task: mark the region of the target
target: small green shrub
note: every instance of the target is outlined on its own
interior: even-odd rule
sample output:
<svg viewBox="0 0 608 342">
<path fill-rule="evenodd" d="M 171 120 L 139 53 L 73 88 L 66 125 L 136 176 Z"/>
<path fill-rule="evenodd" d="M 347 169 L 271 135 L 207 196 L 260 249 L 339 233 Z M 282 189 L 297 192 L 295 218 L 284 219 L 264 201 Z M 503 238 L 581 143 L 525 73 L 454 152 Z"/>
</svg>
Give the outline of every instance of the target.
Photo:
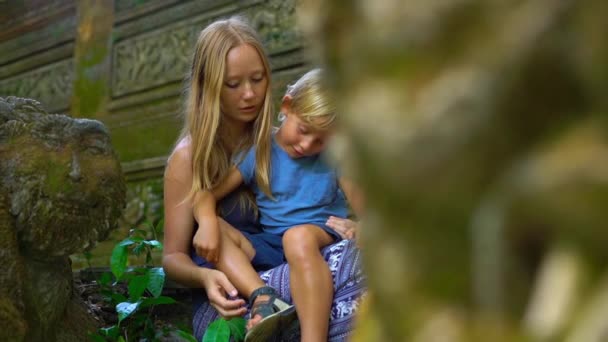
<svg viewBox="0 0 608 342">
<path fill-rule="evenodd" d="M 163 328 L 161 332 L 154 328 L 153 313 L 155 306 L 177 303 L 172 297 L 161 296 L 164 287 L 165 275 L 162 267 L 153 267 L 153 260 L 152 256 L 154 251 L 162 251 L 163 245 L 156 238 L 163 226 L 162 218 L 155 226 L 149 223 L 145 223 L 139 228 L 131 229 L 127 238 L 119 242 L 114 246 L 110 259 L 110 266 L 111 272 L 104 272 L 97 281 L 105 300 L 115 306 L 118 319 L 118 323 L 109 327 L 102 328 L 96 333 L 90 335 L 91 339 L 96 342 L 158 341 L 160 336 L 174 333 L 185 341 L 192 342 L 198 342 L 193 335 L 183 330 Z M 211 323 L 202 338 L 202 342 L 215 342 L 244 341 L 246 321 L 242 318 L 238 317 L 228 320 L 220 318 Z M 128 267 L 129 256 L 145 257 L 144 266 Z M 122 290 L 120 283 L 126 283 L 128 292 L 126 296 Z M 85 253 L 85 257 L 88 263 L 91 257 L 90 253 Z"/>
<path fill-rule="evenodd" d="M 112 326 L 100 329 L 97 333 L 91 335 L 92 340 L 99 342 L 114 341 L 118 342 L 139 341 L 157 341 L 160 336 L 171 332 L 166 329 L 159 331 L 155 328 L 152 314 L 155 306 L 177 303 L 173 298 L 162 295 L 165 279 L 163 267 L 153 267 L 152 254 L 154 250 L 161 251 L 163 247 L 161 242 L 157 240 L 156 228 L 150 224 L 145 224 L 143 229 L 139 228 L 131 229 L 128 237 L 115 245 L 110 260 L 111 273 L 106 271 L 98 280 L 102 294 L 108 302 L 115 306 L 118 317 L 118 323 Z M 143 266 L 133 267 L 128 267 L 129 255 L 138 256 L 145 255 L 145 262 Z M 173 330 L 181 337 L 189 341 L 196 341 L 192 335 L 182 330 Z M 128 294 L 124 294 L 119 285 L 121 282 L 127 284 Z M 145 238 L 149 235 L 149 230 L 152 234 L 152 239 Z M 162 220 L 156 226 L 162 228 Z"/>
</svg>

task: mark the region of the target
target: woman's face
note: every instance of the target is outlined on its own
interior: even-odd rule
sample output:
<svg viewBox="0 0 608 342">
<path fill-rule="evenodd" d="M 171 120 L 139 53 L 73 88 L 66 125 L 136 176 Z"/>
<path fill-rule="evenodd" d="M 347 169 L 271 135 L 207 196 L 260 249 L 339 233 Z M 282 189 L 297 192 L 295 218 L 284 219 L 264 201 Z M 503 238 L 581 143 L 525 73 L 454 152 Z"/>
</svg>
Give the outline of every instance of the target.
<svg viewBox="0 0 608 342">
<path fill-rule="evenodd" d="M 260 56 L 255 48 L 248 44 L 242 44 L 231 49 L 227 55 L 226 60 L 226 69 L 224 81 L 220 95 L 221 109 L 225 119 L 235 124 L 247 123 L 256 119 L 263 105 L 267 90 L 268 82 L 264 65 Z"/>
</svg>

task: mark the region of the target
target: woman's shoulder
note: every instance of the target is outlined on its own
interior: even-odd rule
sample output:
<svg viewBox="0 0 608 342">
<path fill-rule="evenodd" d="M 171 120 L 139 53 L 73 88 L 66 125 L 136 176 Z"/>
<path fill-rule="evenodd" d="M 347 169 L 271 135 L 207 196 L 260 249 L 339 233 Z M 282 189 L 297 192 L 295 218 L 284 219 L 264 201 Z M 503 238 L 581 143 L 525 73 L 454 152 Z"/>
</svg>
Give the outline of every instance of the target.
<svg viewBox="0 0 608 342">
<path fill-rule="evenodd" d="M 191 161 L 191 142 L 189 137 L 184 137 L 178 142 L 172 151 L 168 159 L 168 163 L 171 163 L 173 161 Z"/>
<path fill-rule="evenodd" d="M 186 179 L 191 177 L 191 171 L 192 159 L 191 146 L 189 137 L 187 137 L 182 139 L 178 142 L 168 158 L 165 173 L 165 177 L 168 177 L 178 179 Z"/>
</svg>

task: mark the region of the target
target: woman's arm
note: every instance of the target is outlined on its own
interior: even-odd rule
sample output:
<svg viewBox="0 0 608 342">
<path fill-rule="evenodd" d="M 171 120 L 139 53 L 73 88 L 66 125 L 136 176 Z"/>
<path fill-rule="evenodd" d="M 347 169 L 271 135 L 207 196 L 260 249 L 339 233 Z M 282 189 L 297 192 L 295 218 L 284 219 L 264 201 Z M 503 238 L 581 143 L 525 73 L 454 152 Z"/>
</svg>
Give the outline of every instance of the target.
<svg viewBox="0 0 608 342">
<path fill-rule="evenodd" d="M 164 234 L 163 265 L 168 276 L 184 285 L 192 287 L 200 287 L 202 283 L 203 272 L 191 260 L 189 254 L 190 245 L 194 227 L 194 221 L 190 209 L 191 201 L 184 201 L 188 193 L 191 182 L 186 177 L 191 172 L 187 166 L 187 148 L 182 148 L 174 152 L 168 162 L 164 177 Z"/>
<path fill-rule="evenodd" d="M 362 216 L 364 212 L 365 204 L 364 197 L 361 191 L 357 185 L 351 181 L 343 177 L 340 177 L 339 182 L 341 188 L 345 195 L 347 200 L 358 217 Z"/>
<path fill-rule="evenodd" d="M 343 177 L 340 177 L 339 182 L 340 186 L 345 195 L 347 200 L 358 217 L 364 214 L 364 198 L 359 188 L 351 181 Z M 345 218 L 330 216 L 326 222 L 326 225 L 334 230 L 344 239 L 356 239 L 358 230 L 358 222 Z"/>
<path fill-rule="evenodd" d="M 165 210 L 164 233 L 164 244 L 162 264 L 167 276 L 177 282 L 189 287 L 198 288 L 202 287 L 206 289 L 208 298 L 213 306 L 225 317 L 240 316 L 245 312 L 243 299 L 229 300 L 224 297 L 226 293 L 236 296 L 236 289 L 227 279 L 223 273 L 215 270 L 200 267 L 193 262 L 189 255 L 194 227 L 194 218 L 192 214 L 191 201 L 184 201 L 190 191 L 192 176 L 188 147 L 183 145 L 175 150 L 168 162 L 164 178 L 164 206 Z"/>
<path fill-rule="evenodd" d="M 351 220 L 347 218 L 343 218 L 332 216 L 326 221 L 326 225 L 334 230 L 344 239 L 356 239 L 358 230 L 358 222 Z"/>
</svg>

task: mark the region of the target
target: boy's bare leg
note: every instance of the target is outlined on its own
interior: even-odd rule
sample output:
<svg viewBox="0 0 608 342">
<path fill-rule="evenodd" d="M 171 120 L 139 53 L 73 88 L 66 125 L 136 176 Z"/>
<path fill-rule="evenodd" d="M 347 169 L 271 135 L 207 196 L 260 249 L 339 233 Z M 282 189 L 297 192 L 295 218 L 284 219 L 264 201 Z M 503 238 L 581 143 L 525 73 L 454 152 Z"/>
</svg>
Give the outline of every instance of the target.
<svg viewBox="0 0 608 342">
<path fill-rule="evenodd" d="M 320 249 L 334 241 L 331 236 L 316 225 L 302 225 L 288 229 L 283 236 L 283 242 L 286 258 L 290 267 L 290 284 L 293 299 L 300 322 L 301 330 L 301 341 L 327 341 L 330 312 L 333 298 L 333 284 L 331 275 L 328 265 L 320 253 Z"/>
<path fill-rule="evenodd" d="M 224 220 L 220 219 L 221 243 L 221 250 L 218 263 L 216 265 L 217 269 L 225 273 L 228 278 L 237 289 L 242 296 L 249 298 L 253 291 L 265 285 L 265 284 L 251 265 L 251 261 L 255 255 L 255 251 L 252 245 L 242 233 L 225 222 Z M 247 328 L 249 329 L 262 319 L 257 315 L 248 322 Z M 260 295 L 255 301 L 268 300 L 268 295 Z"/>
<path fill-rule="evenodd" d="M 248 298 L 255 289 L 265 285 L 259 277 L 259 276 L 252 266 L 251 261 L 255 254 L 253 247 L 243 234 L 222 220 L 220 220 L 221 242 L 221 250 L 218 263 L 216 265 L 217 269 L 225 273 L 228 278 L 237 289 L 242 296 Z"/>
</svg>

